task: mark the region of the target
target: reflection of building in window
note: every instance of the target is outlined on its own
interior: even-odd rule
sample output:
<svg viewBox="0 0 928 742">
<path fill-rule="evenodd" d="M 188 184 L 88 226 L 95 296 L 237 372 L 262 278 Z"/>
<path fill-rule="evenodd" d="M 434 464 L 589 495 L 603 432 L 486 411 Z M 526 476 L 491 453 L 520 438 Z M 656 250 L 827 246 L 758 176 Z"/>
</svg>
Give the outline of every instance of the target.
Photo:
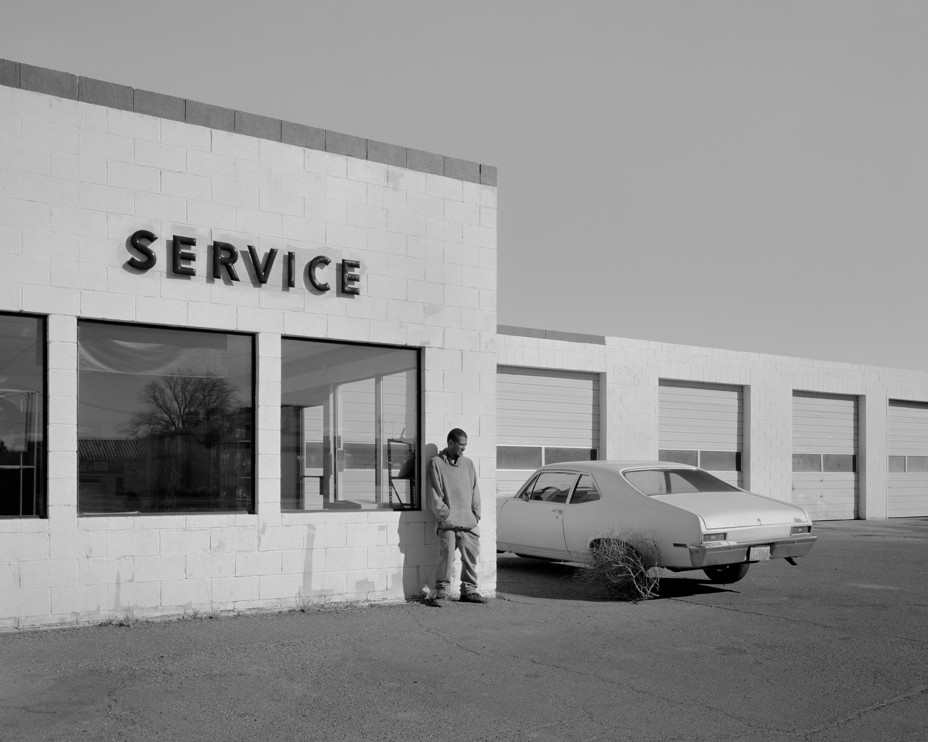
<svg viewBox="0 0 928 742">
<path fill-rule="evenodd" d="M 128 512 L 253 511 L 253 341 L 249 336 L 86 322 L 79 326 L 79 450 L 80 458 L 79 513 Z"/>
<path fill-rule="evenodd" d="M 45 372 L 44 367 L 44 322 L 38 318 L 21 315 L 0 315 L 0 516 L 45 516 L 45 481 L 44 470 L 45 452 L 44 429 Z"/>
<path fill-rule="evenodd" d="M 281 470 L 281 506 L 283 510 L 394 509 L 417 507 L 414 477 L 403 472 L 404 466 L 415 468 L 419 407 L 419 353 L 413 350 L 329 342 L 285 339 L 282 344 Z"/>
</svg>

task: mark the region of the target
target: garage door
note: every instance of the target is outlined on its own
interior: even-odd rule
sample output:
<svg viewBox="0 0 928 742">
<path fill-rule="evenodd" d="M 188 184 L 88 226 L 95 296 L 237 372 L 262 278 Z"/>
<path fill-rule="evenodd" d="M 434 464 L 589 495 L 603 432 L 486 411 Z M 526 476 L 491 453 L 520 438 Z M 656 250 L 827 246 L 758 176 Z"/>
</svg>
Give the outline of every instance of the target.
<svg viewBox="0 0 928 742">
<path fill-rule="evenodd" d="M 497 485 L 499 494 L 512 494 L 525 480 L 530 472 L 544 463 L 572 460 L 588 460 L 598 458 L 600 420 L 599 411 L 599 379 L 597 374 L 590 374 L 508 367 L 499 367 L 497 375 Z"/>
<path fill-rule="evenodd" d="M 806 509 L 813 518 L 819 520 L 853 519 L 857 517 L 858 405 L 856 397 L 794 392 L 793 403 L 793 455 L 792 502 Z"/>
<path fill-rule="evenodd" d="M 911 517 L 928 515 L 928 404 L 893 400 L 889 401 L 888 416 L 888 517 Z"/>
<path fill-rule="evenodd" d="M 672 461 L 697 465 L 712 472 L 726 481 L 737 486 L 742 486 L 743 386 L 701 384 L 661 380 L 659 388 L 659 456 L 661 460 Z"/>
</svg>

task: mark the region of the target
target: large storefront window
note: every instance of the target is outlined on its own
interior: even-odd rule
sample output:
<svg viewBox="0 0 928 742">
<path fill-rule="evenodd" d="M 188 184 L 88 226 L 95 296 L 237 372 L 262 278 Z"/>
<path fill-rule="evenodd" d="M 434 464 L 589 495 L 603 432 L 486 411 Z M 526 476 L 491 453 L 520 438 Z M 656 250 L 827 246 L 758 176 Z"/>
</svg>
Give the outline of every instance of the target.
<svg viewBox="0 0 928 742">
<path fill-rule="evenodd" d="M 253 443 L 254 417 L 253 338 L 243 335 L 89 322 L 79 323 L 79 368 L 78 413 L 79 481 L 78 508 L 80 513 L 254 512 Z"/>
<path fill-rule="evenodd" d="M 286 339 L 282 343 L 281 470 L 281 508 L 287 512 L 338 509 L 406 509 L 418 507 L 415 483 L 419 408 L 418 352 L 414 350 Z"/>
<path fill-rule="evenodd" d="M 45 516 L 45 511 L 45 333 L 43 320 L 34 317 L 0 314 L 0 516 Z"/>
</svg>

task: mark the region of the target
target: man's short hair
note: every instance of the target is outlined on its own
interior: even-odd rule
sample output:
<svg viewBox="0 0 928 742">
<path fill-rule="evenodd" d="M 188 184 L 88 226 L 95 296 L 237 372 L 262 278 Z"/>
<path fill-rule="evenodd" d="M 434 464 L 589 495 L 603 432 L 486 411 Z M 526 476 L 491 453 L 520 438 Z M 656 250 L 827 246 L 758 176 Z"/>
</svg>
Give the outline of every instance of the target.
<svg viewBox="0 0 928 742">
<path fill-rule="evenodd" d="M 447 439 L 447 443 L 456 442 L 454 443 L 460 442 L 462 438 L 464 439 L 468 438 L 466 432 L 459 428 L 455 428 L 448 432 Z"/>
</svg>

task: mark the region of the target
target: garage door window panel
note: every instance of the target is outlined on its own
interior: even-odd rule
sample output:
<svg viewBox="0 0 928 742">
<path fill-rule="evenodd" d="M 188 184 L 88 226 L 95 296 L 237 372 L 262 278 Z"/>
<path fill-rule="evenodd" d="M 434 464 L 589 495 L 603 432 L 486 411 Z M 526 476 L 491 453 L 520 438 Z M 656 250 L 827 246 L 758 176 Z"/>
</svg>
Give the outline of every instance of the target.
<svg viewBox="0 0 928 742">
<path fill-rule="evenodd" d="M 542 466 L 542 448 L 538 446 L 497 446 L 497 468 L 501 470 L 533 470 Z"/>
</svg>

